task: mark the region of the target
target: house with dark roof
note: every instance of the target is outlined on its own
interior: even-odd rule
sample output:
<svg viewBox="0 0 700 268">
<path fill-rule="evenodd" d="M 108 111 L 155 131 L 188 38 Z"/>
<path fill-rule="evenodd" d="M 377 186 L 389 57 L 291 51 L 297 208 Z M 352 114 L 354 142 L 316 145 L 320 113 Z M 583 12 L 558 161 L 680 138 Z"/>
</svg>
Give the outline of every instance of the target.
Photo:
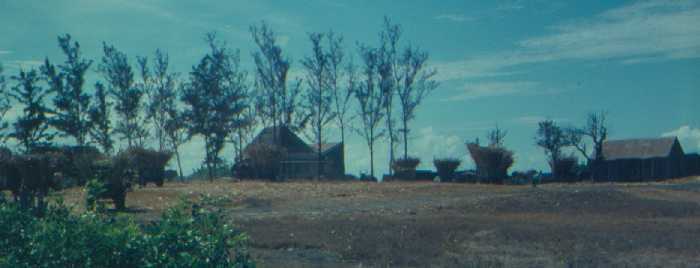
<svg viewBox="0 0 700 268">
<path fill-rule="evenodd" d="M 603 160 L 596 168 L 595 176 L 597 180 L 618 181 L 641 181 L 665 179 L 680 177 L 684 175 L 684 162 L 685 156 L 682 148 L 677 138 L 673 137 L 666 137 L 662 138 L 613 140 L 604 142 L 602 150 Z"/>
<path fill-rule="evenodd" d="M 262 144 L 275 146 L 284 150 L 286 154 L 279 164 L 276 173 L 279 179 L 315 178 L 317 174 L 319 161 L 318 157 L 317 144 L 310 145 L 305 142 L 291 130 L 288 127 L 283 126 L 279 127 L 269 127 L 264 129 L 244 148 L 243 155 L 244 159 L 250 156 L 256 145 Z M 344 156 L 344 147 L 343 143 L 325 143 L 321 145 L 321 153 L 322 175 L 328 178 L 339 178 L 343 177 L 345 173 Z"/>
</svg>

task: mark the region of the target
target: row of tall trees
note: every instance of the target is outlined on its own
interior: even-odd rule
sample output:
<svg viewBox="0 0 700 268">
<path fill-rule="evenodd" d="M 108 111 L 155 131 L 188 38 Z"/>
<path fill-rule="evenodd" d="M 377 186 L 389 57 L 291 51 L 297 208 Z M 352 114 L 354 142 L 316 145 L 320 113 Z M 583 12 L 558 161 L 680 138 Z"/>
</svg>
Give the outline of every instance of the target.
<svg viewBox="0 0 700 268">
<path fill-rule="evenodd" d="M 5 80 L 0 66 L 0 93 L 9 97 L 0 99 L 0 131 L 16 141 L 26 153 L 61 138 L 63 142 L 72 141 L 78 146 L 96 145 L 107 154 L 114 153 L 117 143 L 130 147 L 143 147 L 152 139 L 160 151 L 174 151 L 182 175 L 179 147 L 195 136 L 203 138 L 205 155 L 203 163 L 211 177 L 223 160 L 220 155 L 226 144 L 231 142 L 236 160 L 241 160 L 245 144 L 251 140 L 254 133 L 260 127 L 284 127 L 309 134 L 316 146 L 319 161 L 318 176 L 322 175 L 322 150 L 332 124 L 339 128 L 341 142 L 345 143 L 348 130 L 355 130 L 367 143 L 370 153 L 370 173 L 374 176 L 374 154 L 376 141 L 385 137 L 389 140 L 390 161 L 395 161 L 395 148 L 399 141 L 403 140 L 403 157 L 407 159 L 411 120 L 415 118 L 416 108 L 437 85 L 433 78 L 435 71 L 427 66 L 428 53 L 418 48 L 403 44 L 401 27 L 385 18 L 377 46 L 358 44 L 356 50 L 345 48 L 343 36 L 333 32 L 309 33 L 310 52 L 300 60 L 301 77 L 291 77 L 292 61 L 279 44 L 277 35 L 266 22 L 249 27 L 256 49 L 252 54 L 254 65 L 251 77 L 243 68 L 240 59 L 240 51 L 230 48 L 213 33 L 207 34 L 205 40 L 210 50 L 184 76 L 172 71 L 167 53 L 157 49 L 153 57 L 136 57 L 136 64 L 132 64 L 126 54 L 108 43 L 102 43 L 102 58 L 97 63 L 84 57 L 79 43 L 66 34 L 58 37 L 58 43 L 65 60 L 56 64 L 47 57 L 40 68 L 21 71 Z M 4 116 L 11 107 L 11 98 L 24 108 L 11 127 Z M 100 79 L 91 86 L 86 81 L 90 70 L 96 70 Z M 360 64 L 354 65 L 352 51 L 356 51 Z M 360 124 L 351 124 L 352 118 L 359 118 Z"/>
</svg>

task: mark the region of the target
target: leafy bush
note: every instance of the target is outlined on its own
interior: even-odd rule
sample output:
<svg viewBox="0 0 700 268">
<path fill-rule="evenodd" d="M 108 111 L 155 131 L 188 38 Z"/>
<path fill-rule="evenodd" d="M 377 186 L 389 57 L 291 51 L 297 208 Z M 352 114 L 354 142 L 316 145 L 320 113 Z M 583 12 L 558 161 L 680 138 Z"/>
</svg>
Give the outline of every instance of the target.
<svg viewBox="0 0 700 268">
<path fill-rule="evenodd" d="M 139 147 L 134 147 L 125 152 L 130 155 L 133 162 L 133 167 L 135 167 L 138 178 L 138 182 L 141 186 L 145 186 L 149 182 L 153 182 L 158 186 L 162 186 L 165 178 L 165 167 L 172 157 L 174 155 L 169 152 L 165 152 Z"/>
<path fill-rule="evenodd" d="M 143 227 L 128 217 L 117 217 L 89 211 L 78 215 L 70 213 L 70 209 L 60 202 L 48 207 L 44 217 L 36 218 L 11 203 L 0 203 L 0 247 L 0 267 L 253 267 L 254 263 L 250 259 L 246 250 L 247 236 L 226 223 L 220 211 L 200 203 L 196 204 L 184 201 L 164 212 L 162 218 Z"/>
<path fill-rule="evenodd" d="M 396 177 L 402 179 L 408 179 L 410 180 L 415 178 L 416 168 L 420 163 L 420 159 L 412 157 L 407 157 L 405 158 L 400 158 L 395 160 L 392 164 L 392 168 L 394 171 Z"/>
<path fill-rule="evenodd" d="M 106 186 L 103 182 L 99 180 L 94 179 L 88 181 L 84 188 L 86 205 L 86 209 L 91 211 L 96 209 L 96 205 L 99 199 L 106 194 L 108 190 Z M 98 210 L 102 210 L 99 207 Z"/>
<path fill-rule="evenodd" d="M 461 163 L 461 160 L 454 158 L 440 158 L 433 161 L 435 167 L 436 167 L 438 175 L 442 181 L 452 181 L 454 177 L 454 173 Z"/>
<path fill-rule="evenodd" d="M 195 169 L 194 169 L 192 174 L 188 175 L 185 180 L 195 181 L 193 180 L 208 180 L 208 170 L 205 165 L 203 165 Z M 231 165 L 226 164 L 222 163 L 216 166 L 213 170 L 213 174 L 215 178 L 227 177 L 231 175 Z"/>
<path fill-rule="evenodd" d="M 559 181 L 573 181 L 578 179 L 577 171 L 578 165 L 578 159 L 574 156 L 568 156 L 557 160 L 556 162 L 549 164 L 552 168 L 554 178 Z"/>
<path fill-rule="evenodd" d="M 475 143 L 469 143 L 467 146 L 469 152 L 476 165 L 477 171 L 477 175 L 482 181 L 490 183 L 502 183 L 503 179 L 507 178 L 508 169 L 514 164 L 513 152 L 502 147 L 494 146 L 486 146 L 488 147 L 481 146 Z"/>
</svg>

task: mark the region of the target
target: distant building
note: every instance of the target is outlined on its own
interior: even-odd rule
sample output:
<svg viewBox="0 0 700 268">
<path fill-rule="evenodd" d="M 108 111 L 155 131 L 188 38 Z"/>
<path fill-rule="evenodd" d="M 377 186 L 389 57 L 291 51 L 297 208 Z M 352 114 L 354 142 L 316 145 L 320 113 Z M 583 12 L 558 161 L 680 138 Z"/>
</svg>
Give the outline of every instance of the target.
<svg viewBox="0 0 700 268">
<path fill-rule="evenodd" d="M 673 137 L 665 138 L 638 139 L 618 140 L 613 140 L 604 142 L 602 151 L 604 160 L 596 169 L 596 179 L 600 180 L 615 181 L 640 181 L 664 179 L 681 177 L 685 175 L 684 167 L 685 157 L 683 150 L 677 138 Z"/>
<path fill-rule="evenodd" d="M 685 173 L 686 176 L 700 176 L 700 154 L 696 153 L 691 153 L 693 154 L 686 154 L 684 163 Z"/>
<path fill-rule="evenodd" d="M 287 154 L 285 158 L 280 163 L 279 169 L 276 173 L 279 179 L 315 178 L 318 170 L 318 166 L 317 144 L 309 145 L 306 143 L 287 127 L 282 126 L 277 128 L 271 127 L 263 129 L 246 147 L 243 152 L 245 159 L 251 152 L 251 148 L 258 144 L 274 145 L 284 149 Z M 344 147 L 343 143 L 326 143 L 321 145 L 322 153 L 322 175 L 328 178 L 339 178 L 343 177 L 345 173 L 344 156 Z"/>
</svg>

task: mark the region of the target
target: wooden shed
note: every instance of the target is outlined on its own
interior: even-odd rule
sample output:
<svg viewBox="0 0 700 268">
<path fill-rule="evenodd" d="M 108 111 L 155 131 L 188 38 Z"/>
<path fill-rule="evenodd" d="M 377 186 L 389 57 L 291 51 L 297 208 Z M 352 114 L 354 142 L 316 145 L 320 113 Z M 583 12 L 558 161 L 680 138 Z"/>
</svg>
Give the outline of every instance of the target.
<svg viewBox="0 0 700 268">
<path fill-rule="evenodd" d="M 286 158 L 281 161 L 279 167 L 278 175 L 280 179 L 315 178 L 318 171 L 318 165 L 317 144 L 310 145 L 305 142 L 287 127 L 282 126 L 276 128 L 270 127 L 263 129 L 244 150 L 244 158 L 247 158 L 250 153 L 250 149 L 257 144 L 261 144 L 274 145 L 284 149 L 287 153 Z M 321 147 L 322 161 L 322 175 L 328 178 L 339 178 L 343 177 L 345 173 L 344 156 L 344 147 L 343 143 L 324 143 Z"/>
<path fill-rule="evenodd" d="M 690 154 L 686 154 L 684 164 L 685 176 L 700 176 L 700 154 L 696 153 L 692 153 Z"/>
<path fill-rule="evenodd" d="M 608 181 L 641 181 L 656 180 L 680 177 L 684 175 L 684 161 L 685 156 L 682 148 L 677 138 L 673 137 L 665 137 L 663 138 L 613 140 L 604 142 L 603 147 L 603 162 L 597 166 L 596 179 Z"/>
</svg>

